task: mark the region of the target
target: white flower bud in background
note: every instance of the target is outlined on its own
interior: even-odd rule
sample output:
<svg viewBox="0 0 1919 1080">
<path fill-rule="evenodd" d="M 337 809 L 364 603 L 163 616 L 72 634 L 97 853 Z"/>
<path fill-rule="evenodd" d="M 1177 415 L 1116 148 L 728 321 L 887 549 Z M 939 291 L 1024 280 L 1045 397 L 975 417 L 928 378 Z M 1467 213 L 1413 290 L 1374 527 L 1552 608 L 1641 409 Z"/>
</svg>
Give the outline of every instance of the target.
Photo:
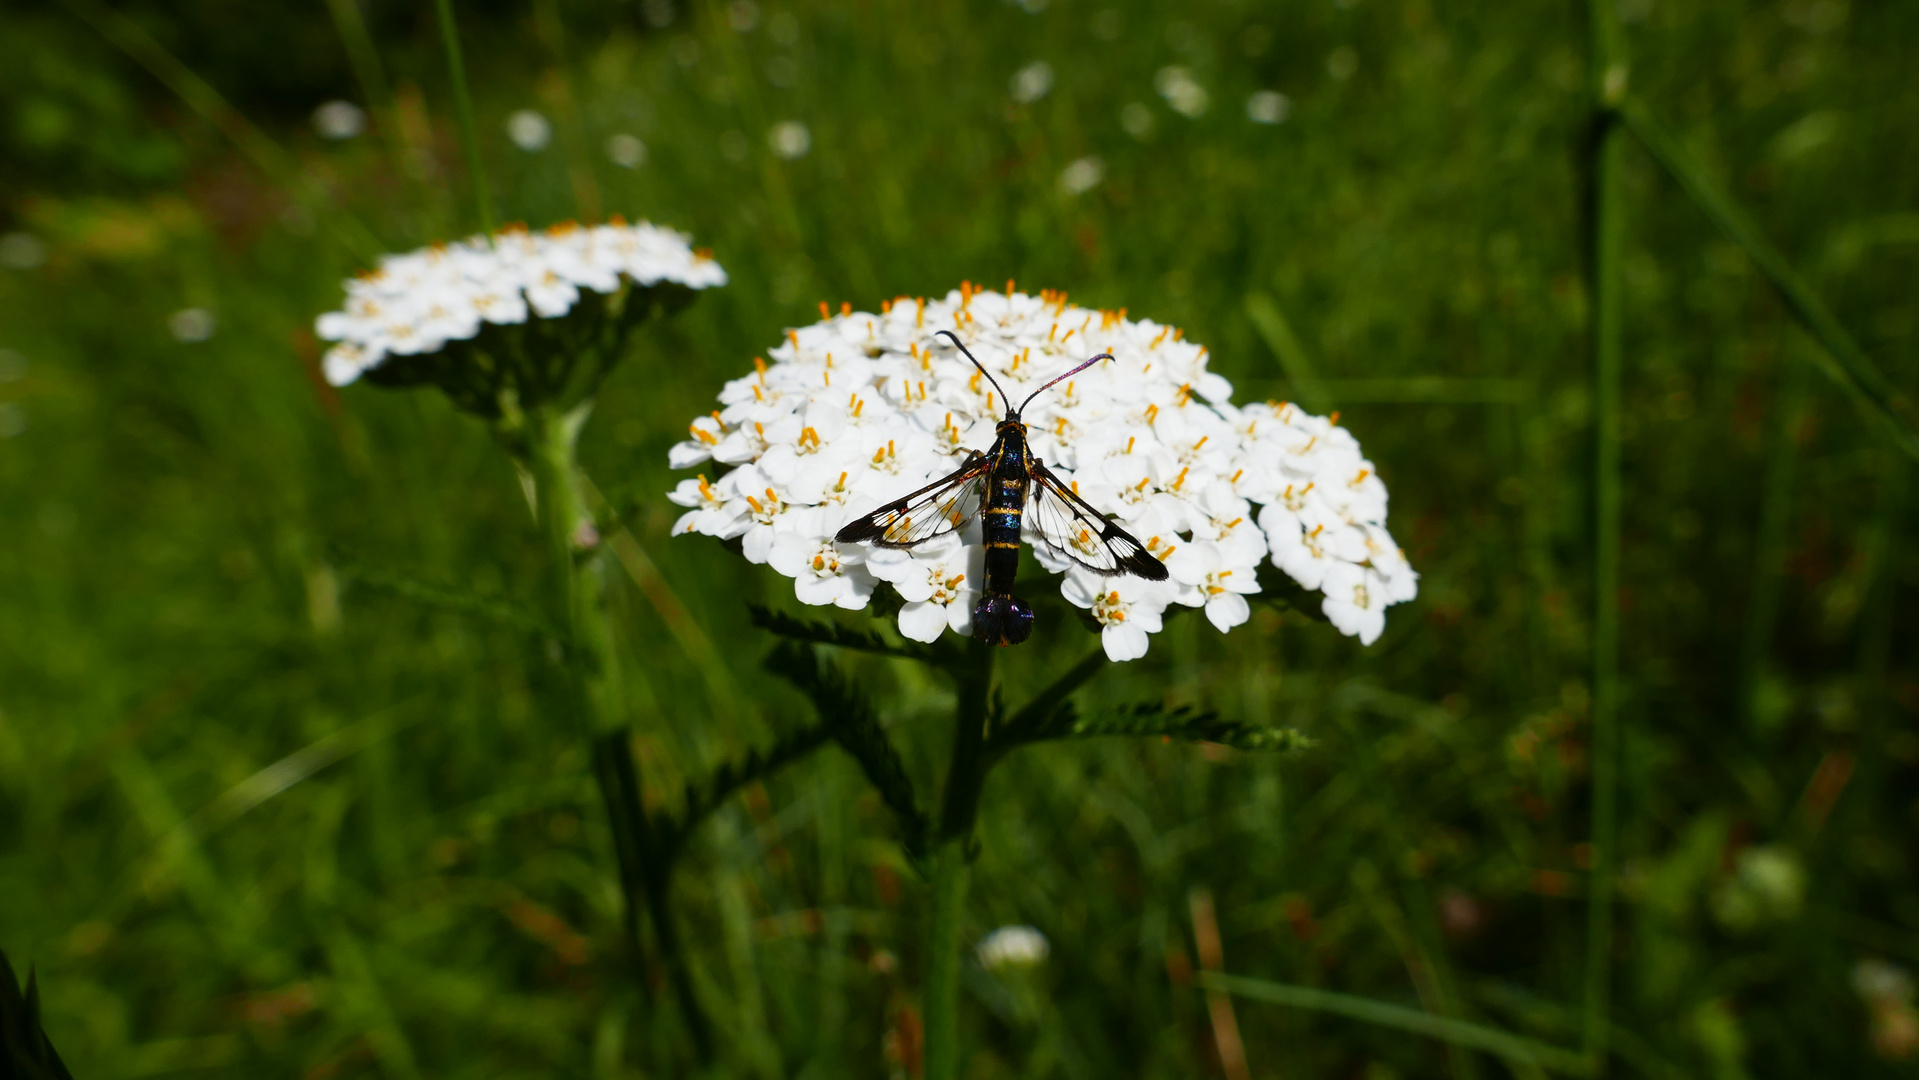
<svg viewBox="0 0 1919 1080">
<path fill-rule="evenodd" d="M 1870 958 L 1856 963 L 1852 975 L 1853 987 L 1868 1009 L 1871 1019 L 1869 1038 L 1875 1053 L 1886 1061 L 1905 1061 L 1919 1055 L 1919 1010 L 1914 1007 L 1914 981 L 1905 969 L 1880 959 Z"/>
<path fill-rule="evenodd" d="M 1120 117 L 1122 127 L 1128 134 L 1136 139 L 1143 139 L 1150 134 L 1154 126 L 1154 118 L 1150 109 L 1142 103 L 1132 102 L 1123 107 Z"/>
<path fill-rule="evenodd" d="M 344 100 L 331 100 L 317 107 L 312 118 L 316 132 L 322 137 L 331 140 L 344 140 L 356 137 L 364 132 L 367 118 L 364 110 L 352 103 Z"/>
<path fill-rule="evenodd" d="M 1803 905 L 1806 877 L 1802 861 L 1796 852 L 1782 845 L 1756 845 L 1742 849 L 1736 861 L 1734 874 L 1716 889 L 1712 897 L 1713 914 L 1728 929 L 1744 931 L 1764 923 L 1788 921 L 1798 916 Z"/>
<path fill-rule="evenodd" d="M 35 269 L 45 262 L 47 253 L 45 243 L 38 237 L 26 232 L 13 232 L 0 236 L 0 267 L 20 271 Z"/>
<path fill-rule="evenodd" d="M 1044 962 L 1050 954 L 1050 943 L 1040 931 L 1030 925 L 1010 925 L 997 928 L 983 937 L 976 947 L 976 956 L 981 966 L 989 970 L 1018 967 L 1032 967 Z"/>
<path fill-rule="evenodd" d="M 1329 54 L 1326 64 L 1328 75 L 1338 82 L 1350 79 L 1357 71 L 1359 60 L 1356 50 L 1349 46 L 1341 46 Z"/>
<path fill-rule="evenodd" d="M 1046 96 L 1054 82 L 1054 71 L 1046 61 L 1035 61 L 1019 69 L 1011 79 L 1010 92 L 1015 101 L 1024 104 L 1035 102 Z"/>
<path fill-rule="evenodd" d="M 212 336 L 216 328 L 216 318 L 206 309 L 194 307 L 175 311 L 167 320 L 168 331 L 178 341 L 184 343 L 196 343 L 205 341 Z"/>
<path fill-rule="evenodd" d="M 1190 118 L 1195 118 L 1205 113 L 1210 101 L 1208 93 L 1194 78 L 1187 67 L 1174 65 L 1160 69 L 1155 76 L 1155 89 L 1175 111 Z"/>
<path fill-rule="evenodd" d="M 811 138 L 809 130 L 803 123 L 796 121 L 786 121 L 775 125 L 769 132 L 768 142 L 771 149 L 779 157 L 786 160 L 795 160 L 806 155 L 811 148 Z"/>
<path fill-rule="evenodd" d="M 1270 90 L 1264 90 L 1253 93 L 1248 99 L 1246 105 L 1246 113 L 1249 120 L 1254 123 L 1266 125 L 1276 125 L 1282 123 L 1289 117 L 1291 109 L 1291 100 L 1284 94 Z"/>
<path fill-rule="evenodd" d="M 1060 174 L 1058 184 L 1061 191 L 1067 195 L 1076 196 L 1084 193 L 1100 183 L 1104 175 L 1104 166 L 1102 160 L 1094 155 L 1074 160 Z"/>
<path fill-rule="evenodd" d="M 1023 415 L 1033 453 L 1099 511 L 1111 515 L 1169 568 L 1167 581 L 1094 574 L 1038 546 L 1031 550 L 1043 569 L 1062 576 L 1062 597 L 1092 615 L 1110 659 L 1142 657 L 1171 606 L 1198 607 L 1221 633 L 1245 624 L 1263 570 L 1325 593 L 1321 608 L 1335 627 L 1369 645 L 1384 629 L 1386 608 L 1416 597 L 1418 578 L 1386 529 L 1387 491 L 1350 431 L 1284 402 L 1233 405 L 1231 384 L 1207 368 L 1207 351 L 1170 326 L 1071 305 L 1063 293 L 1022 294 L 1009 287 L 1005 293 L 964 287 L 941 298 L 888 300 L 878 313 L 842 311 L 795 330 L 720 391 L 717 413 L 698 417 L 668 456 L 671 468 L 707 470 L 681 482 L 668 498 L 686 510 L 672 531 L 740 540 L 746 558 L 792 578 L 800 602 L 859 610 L 883 582 L 906 602 L 897 619 L 902 636 L 927 643 L 949 631 L 966 637 L 982 581 L 978 522 L 904 551 L 833 541 L 843 524 L 954 472 L 969 450 L 989 447 L 1007 405 L 937 331 L 955 331 L 1009 394 L 1020 398 L 1094 354 L 1114 356 L 1037 397 Z"/>
<path fill-rule="evenodd" d="M 608 138 L 605 145 L 605 151 L 609 160 L 618 166 L 629 169 L 636 169 L 643 164 L 646 158 L 646 147 L 638 137 L 628 133 L 617 133 Z"/>
<path fill-rule="evenodd" d="M 552 133 L 551 123 L 543 114 L 531 109 L 520 109 L 509 115 L 506 122 L 506 131 L 511 142 L 520 149 L 527 152 L 536 152 L 545 148 L 550 141 Z"/>
</svg>

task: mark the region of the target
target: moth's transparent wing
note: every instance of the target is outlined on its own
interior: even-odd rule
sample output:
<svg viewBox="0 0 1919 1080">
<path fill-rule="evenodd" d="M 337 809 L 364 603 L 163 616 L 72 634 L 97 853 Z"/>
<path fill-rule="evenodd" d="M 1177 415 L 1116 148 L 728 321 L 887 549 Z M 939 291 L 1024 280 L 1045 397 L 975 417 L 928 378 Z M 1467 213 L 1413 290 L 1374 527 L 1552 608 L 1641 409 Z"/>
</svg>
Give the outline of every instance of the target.
<svg viewBox="0 0 1919 1080">
<path fill-rule="evenodd" d="M 1034 482 L 1026 512 L 1034 542 L 1097 573 L 1105 575 L 1130 574 L 1149 580 L 1166 580 L 1167 568 L 1130 534 L 1106 518 L 1036 460 L 1031 469 Z"/>
<path fill-rule="evenodd" d="M 987 461 L 984 455 L 975 452 L 959 470 L 921 489 L 850 522 L 836 534 L 835 541 L 842 543 L 864 542 L 890 548 L 910 548 L 963 526 L 980 511 Z"/>
</svg>

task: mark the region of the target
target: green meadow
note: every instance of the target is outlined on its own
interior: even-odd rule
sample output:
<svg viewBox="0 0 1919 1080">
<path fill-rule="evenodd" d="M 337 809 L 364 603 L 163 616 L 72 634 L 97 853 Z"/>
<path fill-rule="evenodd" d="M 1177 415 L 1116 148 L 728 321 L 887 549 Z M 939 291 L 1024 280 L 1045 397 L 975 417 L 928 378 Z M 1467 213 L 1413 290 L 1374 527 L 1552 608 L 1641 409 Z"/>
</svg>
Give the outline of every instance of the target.
<svg viewBox="0 0 1919 1080">
<path fill-rule="evenodd" d="M 377 256 L 475 233 L 479 186 L 497 223 L 639 218 L 689 231 L 731 280 L 637 330 L 581 433 L 579 457 L 601 500 L 622 721 L 647 812 L 681 815 L 713 775 L 813 723 L 817 704 L 765 663 L 779 643 L 750 606 L 864 632 L 886 621 L 797 603 L 791 582 L 705 536 L 674 536 L 667 449 L 785 334 L 831 308 L 1008 283 L 1183 328 L 1243 401 L 1290 401 L 1341 417 L 1391 490 L 1391 530 L 1422 579 L 1370 647 L 1277 600 L 1227 635 L 1191 612 L 1074 696 L 1081 717 L 1150 706 L 1306 736 L 1283 754 L 1177 738 L 1067 738 L 1014 751 L 985 782 L 961 933 L 959 1076 L 985 1078 L 1900 1077 L 1919 1067 L 1919 616 L 1919 415 L 1903 395 L 1919 386 L 1919 8 L 1874 0 L 1616 0 L 1615 73 L 1594 72 L 1594 20 L 1584 4 L 1396 1 L 475 0 L 455 3 L 477 138 L 469 161 L 432 1 L 24 0 L 0 31 L 0 950 L 38 981 L 45 1033 L 75 1078 L 920 1077 L 930 900 L 897 818 L 853 756 L 828 744 L 726 790 L 686 837 L 666 897 L 709 1046 L 701 1048 L 649 913 L 632 922 L 590 750 L 560 715 L 568 677 L 540 611 L 545 552 L 520 474 L 488 428 L 432 390 L 327 385 L 313 322 Z M 968 686 L 899 659 L 822 645 L 931 803 Z M 1015 708 L 1099 647 L 1029 562 L 1039 632 L 998 656 L 995 691 Z M 1036 927 L 1050 948 L 1035 964 L 983 965 L 972 944 L 1005 925 Z"/>
</svg>

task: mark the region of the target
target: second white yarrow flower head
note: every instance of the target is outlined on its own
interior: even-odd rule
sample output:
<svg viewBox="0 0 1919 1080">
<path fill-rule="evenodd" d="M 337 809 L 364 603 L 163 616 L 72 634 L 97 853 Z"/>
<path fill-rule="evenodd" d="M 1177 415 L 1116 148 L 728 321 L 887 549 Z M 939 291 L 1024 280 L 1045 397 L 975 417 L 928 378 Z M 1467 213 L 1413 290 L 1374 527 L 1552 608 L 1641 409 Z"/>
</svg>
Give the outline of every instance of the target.
<svg viewBox="0 0 1919 1080">
<path fill-rule="evenodd" d="M 342 386 L 362 379 L 385 386 L 439 385 L 459 405 L 484 415 L 498 416 L 506 393 L 521 408 L 546 401 L 569 405 L 589 396 L 617 359 L 627 333 L 657 309 L 685 302 L 693 291 L 726 284 L 726 274 L 707 252 L 694 250 L 687 235 L 648 223 L 628 224 L 617 217 L 597 227 L 565 223 L 536 233 L 515 225 L 494 234 L 383 257 L 378 268 L 345 283 L 346 305 L 315 320 L 317 336 L 333 344 L 322 366 L 330 383 Z"/>
<path fill-rule="evenodd" d="M 1333 626 L 1369 645 L 1383 631 L 1385 608 L 1415 597 L 1418 577 L 1386 530 L 1387 491 L 1350 431 L 1284 402 L 1234 406 L 1228 381 L 1207 369 L 1207 351 L 1166 325 L 1071 305 L 1063 294 L 984 291 L 964 286 L 943 298 L 890 300 L 876 313 L 822 310 L 821 322 L 794 330 L 746 375 L 723 386 L 717 412 L 693 421 L 689 437 L 668 454 L 673 468 L 708 468 L 669 496 L 688 510 L 674 530 L 742 540 L 744 555 L 791 578 L 802 603 L 862 609 L 883 581 L 905 600 L 898 622 L 904 637 L 929 642 L 948 630 L 965 636 L 981 587 L 978 521 L 905 551 L 834 542 L 842 525 L 952 473 L 971 451 L 986 449 L 1008 407 L 992 384 L 1019 400 L 1098 352 L 1110 359 L 1043 393 L 1022 412 L 1032 453 L 1084 500 L 1136 538 L 1171 572 L 1165 581 L 1096 574 L 1040 544 L 1031 548 L 1045 570 L 1064 574 L 1060 593 L 1098 623 L 1106 653 L 1117 661 L 1143 656 L 1170 607 L 1197 607 L 1223 632 L 1246 622 L 1264 570 L 1325 594 L 1320 606 Z M 991 375 L 989 379 L 937 333 L 954 332 Z"/>
</svg>

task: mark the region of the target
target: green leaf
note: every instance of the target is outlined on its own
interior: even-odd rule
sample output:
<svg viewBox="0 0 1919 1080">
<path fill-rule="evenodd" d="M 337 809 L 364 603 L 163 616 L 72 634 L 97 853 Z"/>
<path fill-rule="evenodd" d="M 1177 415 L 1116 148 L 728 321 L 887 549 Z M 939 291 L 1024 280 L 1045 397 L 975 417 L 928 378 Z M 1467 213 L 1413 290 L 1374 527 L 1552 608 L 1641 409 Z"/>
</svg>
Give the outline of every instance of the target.
<svg viewBox="0 0 1919 1080">
<path fill-rule="evenodd" d="M 917 660 L 930 663 L 940 663 L 943 659 L 937 650 L 914 643 L 894 643 L 876 632 L 858 630 L 832 623 L 802 619 L 758 605 L 749 605 L 749 616 L 754 625 L 790 641 L 835 646 L 858 651 Z"/>
<path fill-rule="evenodd" d="M 766 669 L 792 683 L 813 702 L 825 729 L 857 762 L 889 808 L 901 819 L 904 846 L 908 855 L 917 863 L 925 853 L 931 822 L 921 807 L 901 757 L 886 735 L 869 700 L 846 680 L 837 667 L 819 659 L 808 645 L 790 641 L 777 646 L 765 661 Z"/>
<path fill-rule="evenodd" d="M 836 737 L 830 726 L 823 723 L 784 734 L 768 747 L 753 750 L 741 759 L 725 763 L 701 783 L 688 790 L 684 809 L 672 818 L 652 825 L 667 859 L 671 859 L 689 834 L 730 796 L 743 786 L 766 777 L 804 756 Z"/>
<path fill-rule="evenodd" d="M 1086 738 L 1110 736 L 1160 737 L 1222 744 L 1249 751 L 1296 751 L 1313 745 L 1311 740 L 1293 728 L 1255 726 L 1220 718 L 1217 714 L 1187 706 L 1168 707 L 1157 702 L 1127 706 L 1096 716 L 1081 717 L 1071 704 L 1055 712 L 1035 734 L 1035 739 Z"/>
<path fill-rule="evenodd" d="M 512 601 L 495 597 L 486 597 L 453 587 L 428 582 L 392 572 L 372 569 L 344 559 L 336 567 L 341 577 L 401 598 L 463 614 L 477 615 L 502 625 L 555 638 L 562 637 L 541 615 Z"/>
<path fill-rule="evenodd" d="M 1082 685 L 1110 663 L 1103 650 L 1096 648 L 1032 698 L 1014 714 L 1003 722 L 997 721 L 1002 711 L 996 703 L 992 716 L 994 720 L 989 739 L 989 752 L 1001 755 L 1015 746 L 1049 736 L 1039 734 L 1055 717 L 1070 706 L 1067 699 Z"/>
<path fill-rule="evenodd" d="M 4 952 L 0 952 L 0 1076 L 25 1080 L 73 1080 L 42 1028 L 36 981 L 31 970 L 23 994 Z"/>
</svg>

